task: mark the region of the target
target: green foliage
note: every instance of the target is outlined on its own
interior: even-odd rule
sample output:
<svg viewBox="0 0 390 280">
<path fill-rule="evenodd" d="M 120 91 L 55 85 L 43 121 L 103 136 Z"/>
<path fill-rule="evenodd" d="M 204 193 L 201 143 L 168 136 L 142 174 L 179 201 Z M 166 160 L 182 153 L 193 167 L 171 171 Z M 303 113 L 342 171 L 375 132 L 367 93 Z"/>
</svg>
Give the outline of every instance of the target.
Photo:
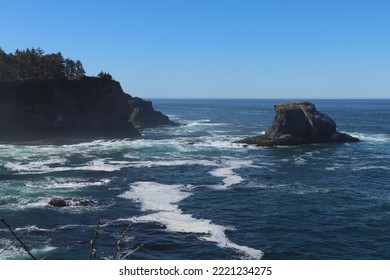
<svg viewBox="0 0 390 280">
<path fill-rule="evenodd" d="M 9 80 L 26 80 L 49 79 L 65 78 L 71 80 L 78 79 L 85 75 L 85 72 L 81 63 L 78 59 L 76 62 L 69 58 L 64 59 L 61 53 L 45 54 L 40 48 L 36 49 L 17 50 L 13 53 L 7 54 L 0 47 L 0 81 Z"/>
</svg>

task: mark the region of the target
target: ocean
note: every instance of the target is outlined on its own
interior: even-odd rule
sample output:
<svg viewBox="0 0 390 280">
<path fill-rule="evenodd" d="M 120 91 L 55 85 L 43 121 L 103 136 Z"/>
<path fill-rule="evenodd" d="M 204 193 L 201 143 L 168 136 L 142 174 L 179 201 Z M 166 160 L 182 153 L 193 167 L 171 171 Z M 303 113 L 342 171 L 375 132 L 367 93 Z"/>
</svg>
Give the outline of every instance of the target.
<svg viewBox="0 0 390 280">
<path fill-rule="evenodd" d="M 254 147 L 231 143 L 235 140 L 263 133 L 271 125 L 274 114 L 273 105 L 284 100 L 215 100 L 157 99 L 152 101 L 156 108 L 183 125 L 176 127 L 164 127 L 142 130 L 142 137 L 136 139 L 100 140 L 66 145 L 0 145 L 0 214 L 37 258 L 54 259 L 89 259 L 92 236 L 99 220 L 100 224 L 94 246 L 98 259 L 126 258 L 131 259 L 220 259 L 390 259 L 390 100 L 311 100 L 319 111 L 327 114 L 336 121 L 338 130 L 359 138 L 361 142 L 341 144 L 319 144 L 283 147 Z M 4 225 L 0 223 L 0 259 L 30 259 L 28 255 Z M 52 207 L 47 203 L 56 196 L 74 201 L 72 206 L 60 208 Z M 79 205 L 79 200 L 87 200 L 92 205 Z M 131 224 L 129 230 L 123 235 L 126 228 Z M 116 253 L 118 240 L 121 245 Z"/>
</svg>

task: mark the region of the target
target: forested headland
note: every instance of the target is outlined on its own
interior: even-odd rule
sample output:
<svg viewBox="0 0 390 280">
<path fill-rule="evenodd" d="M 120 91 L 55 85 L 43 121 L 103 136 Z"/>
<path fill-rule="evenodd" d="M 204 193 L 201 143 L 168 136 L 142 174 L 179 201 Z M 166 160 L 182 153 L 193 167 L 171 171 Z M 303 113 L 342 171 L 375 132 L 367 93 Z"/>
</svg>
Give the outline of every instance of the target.
<svg viewBox="0 0 390 280">
<path fill-rule="evenodd" d="M 122 89 L 119 82 L 115 81 L 109 73 L 101 71 L 96 77 L 86 76 L 81 61 L 68 58 L 64 59 L 60 52 L 46 54 L 40 49 L 28 49 L 7 54 L 0 47 L 0 142 L 9 143 L 28 143 L 45 139 L 93 139 L 102 137 L 115 138 L 124 138 L 140 136 L 137 128 L 155 127 L 162 125 L 178 125 L 160 112 L 154 110 L 152 103 L 126 94 Z"/>
<path fill-rule="evenodd" d="M 21 80 L 61 79 L 66 79 L 71 80 L 78 79 L 84 76 L 85 72 L 82 64 L 79 59 L 75 61 L 69 58 L 64 58 L 61 53 L 62 52 L 45 54 L 44 51 L 39 48 L 34 48 L 23 50 L 17 50 L 13 53 L 6 53 L 0 46 L 0 81 Z"/>
</svg>

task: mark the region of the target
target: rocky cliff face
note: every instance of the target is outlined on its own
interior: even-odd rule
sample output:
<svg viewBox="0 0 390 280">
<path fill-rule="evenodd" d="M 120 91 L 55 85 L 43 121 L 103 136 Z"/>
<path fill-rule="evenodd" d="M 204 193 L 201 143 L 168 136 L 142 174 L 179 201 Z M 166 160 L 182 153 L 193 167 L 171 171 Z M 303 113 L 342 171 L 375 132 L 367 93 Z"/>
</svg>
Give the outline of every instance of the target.
<svg viewBox="0 0 390 280">
<path fill-rule="evenodd" d="M 154 110 L 151 103 L 124 93 L 119 83 L 115 81 L 90 77 L 85 77 L 79 80 L 49 80 L 15 81 L 0 82 L 0 141 L 28 141 L 49 138 L 89 138 L 104 137 L 115 138 L 134 137 L 140 135 L 135 127 L 140 128 L 161 125 L 170 125 L 174 124 L 163 114 Z"/>
<path fill-rule="evenodd" d="M 290 103 L 282 103 L 274 106 L 276 114 L 271 127 L 266 131 L 265 135 L 250 137 L 235 142 L 240 143 L 252 144 L 260 146 L 291 145 L 299 145 L 313 143 L 332 143 L 355 142 L 360 140 L 344 133 L 341 133 L 336 130 L 336 123 L 328 116 L 316 110 L 316 108 L 314 104 L 307 102 L 292 102 Z"/>
<path fill-rule="evenodd" d="M 130 118 L 131 123 L 137 128 L 147 128 L 159 126 L 164 125 L 177 125 L 177 123 L 170 121 L 168 117 L 160 112 L 154 110 L 153 106 L 151 101 L 147 101 L 140 98 L 132 98 L 128 103 L 132 112 Z"/>
</svg>

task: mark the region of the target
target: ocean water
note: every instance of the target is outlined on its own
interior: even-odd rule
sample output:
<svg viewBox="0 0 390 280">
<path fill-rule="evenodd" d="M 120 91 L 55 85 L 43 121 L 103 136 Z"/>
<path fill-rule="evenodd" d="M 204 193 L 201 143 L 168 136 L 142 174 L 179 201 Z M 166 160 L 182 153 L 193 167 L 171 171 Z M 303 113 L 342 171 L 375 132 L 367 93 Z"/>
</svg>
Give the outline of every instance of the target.
<svg viewBox="0 0 390 280">
<path fill-rule="evenodd" d="M 113 259 L 117 241 L 121 239 L 121 247 L 117 256 L 122 259 L 130 251 L 142 245 L 139 250 L 126 258 L 135 259 L 390 259 L 390 100 L 314 100 L 318 110 L 327 114 L 336 121 L 339 131 L 346 132 L 361 139 L 359 143 L 313 145 L 266 148 L 248 147 L 230 142 L 244 137 L 264 133 L 274 117 L 273 105 L 280 100 L 154 100 L 154 106 L 184 125 L 142 130 L 142 139 L 98 140 L 81 144 L 32 146 L 0 145 L 0 216 L 8 222 L 36 257 L 50 259 L 88 259 L 91 240 L 95 230 L 96 221 L 101 221 L 95 246 L 98 259 Z M 29 259 L 28 255 L 14 239 L 4 225 L 0 223 L 0 259 Z M 91 200 L 94 204 L 90 206 L 53 207 L 47 204 L 54 197 Z M 121 237 L 128 224 L 132 225 L 125 237 Z"/>
</svg>

